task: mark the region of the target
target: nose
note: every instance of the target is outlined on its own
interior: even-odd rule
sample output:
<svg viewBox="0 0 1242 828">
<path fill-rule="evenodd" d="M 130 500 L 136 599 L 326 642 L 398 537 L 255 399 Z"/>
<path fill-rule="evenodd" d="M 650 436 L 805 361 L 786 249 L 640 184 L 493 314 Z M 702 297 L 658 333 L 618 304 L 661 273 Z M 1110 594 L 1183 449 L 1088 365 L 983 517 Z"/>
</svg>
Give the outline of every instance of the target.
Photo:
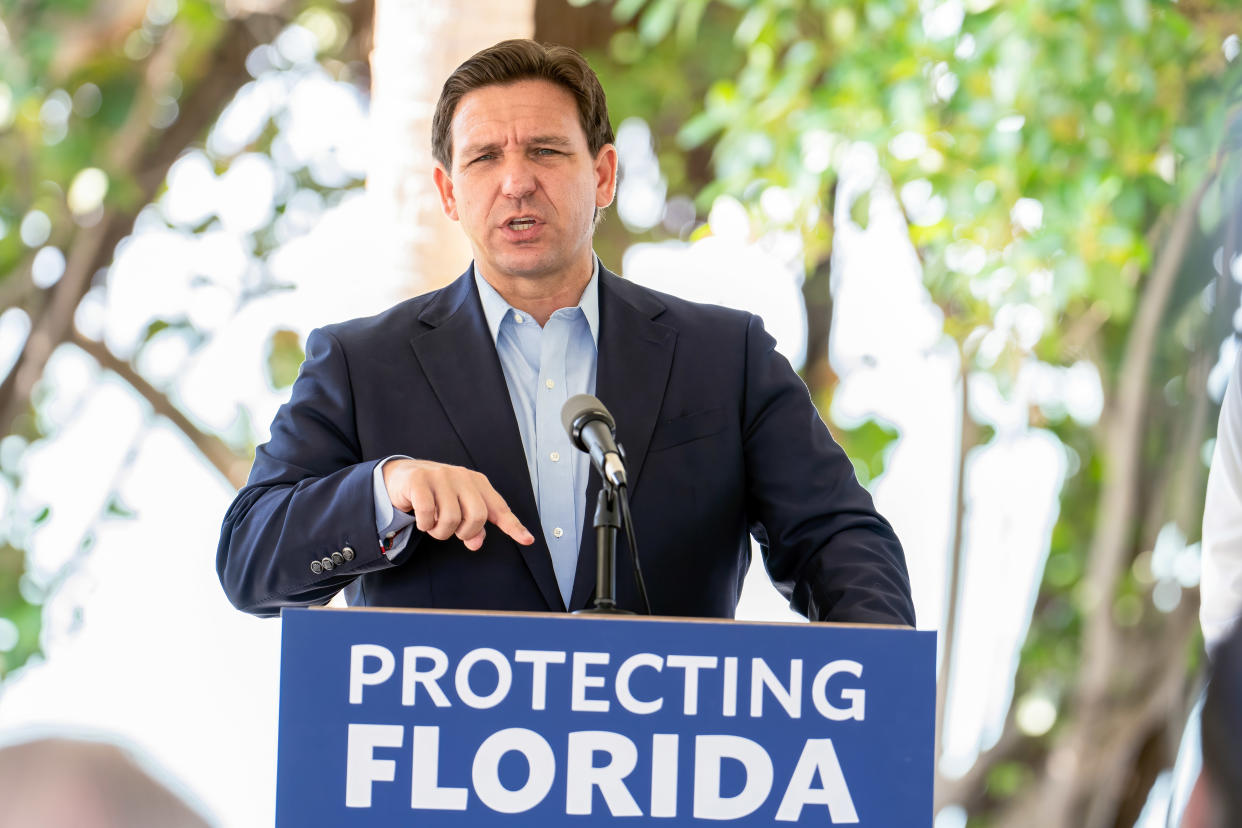
<svg viewBox="0 0 1242 828">
<path fill-rule="evenodd" d="M 525 158 L 510 156 L 506 158 L 502 182 L 502 193 L 507 197 L 519 200 L 532 194 L 536 188 L 536 181 L 534 172 Z"/>
</svg>

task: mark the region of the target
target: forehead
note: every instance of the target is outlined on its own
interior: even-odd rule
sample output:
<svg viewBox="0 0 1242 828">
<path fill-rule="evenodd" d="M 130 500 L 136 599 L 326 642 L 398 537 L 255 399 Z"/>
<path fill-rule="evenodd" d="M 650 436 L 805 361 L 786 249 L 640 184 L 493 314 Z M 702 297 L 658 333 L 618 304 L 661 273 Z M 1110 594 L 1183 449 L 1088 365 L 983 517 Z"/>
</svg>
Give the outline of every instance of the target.
<svg viewBox="0 0 1242 828">
<path fill-rule="evenodd" d="M 586 144 L 586 136 L 581 127 L 576 101 L 572 94 L 560 85 L 545 80 L 522 80 L 513 83 L 480 87 L 464 95 L 458 103 L 451 124 L 453 153 L 466 146 L 514 141 L 519 142 L 532 135 L 557 135 Z"/>
</svg>

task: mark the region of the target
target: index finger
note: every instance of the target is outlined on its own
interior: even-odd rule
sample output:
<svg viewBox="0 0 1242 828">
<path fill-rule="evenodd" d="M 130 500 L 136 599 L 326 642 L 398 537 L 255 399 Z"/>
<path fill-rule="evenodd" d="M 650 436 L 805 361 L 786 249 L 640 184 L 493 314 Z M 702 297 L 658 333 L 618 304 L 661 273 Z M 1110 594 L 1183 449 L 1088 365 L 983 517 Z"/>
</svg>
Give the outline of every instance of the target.
<svg viewBox="0 0 1242 828">
<path fill-rule="evenodd" d="M 488 509 L 487 520 L 495 525 L 521 545 L 530 545 L 534 543 L 534 537 L 524 526 L 509 508 L 503 498 L 491 487 L 490 483 L 485 483 L 480 492 Z"/>
</svg>

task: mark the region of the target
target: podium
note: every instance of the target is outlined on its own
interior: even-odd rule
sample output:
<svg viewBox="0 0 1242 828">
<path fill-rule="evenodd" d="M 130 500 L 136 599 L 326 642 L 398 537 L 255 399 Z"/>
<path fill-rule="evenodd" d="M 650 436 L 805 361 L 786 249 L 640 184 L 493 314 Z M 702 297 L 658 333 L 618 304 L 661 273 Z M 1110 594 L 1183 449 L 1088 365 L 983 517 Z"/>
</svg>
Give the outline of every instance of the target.
<svg viewBox="0 0 1242 828">
<path fill-rule="evenodd" d="M 629 825 L 855 825 L 879 828 L 928 828 L 932 825 L 935 632 L 859 625 L 759 623 L 664 618 L 368 609 L 285 609 L 282 633 L 276 823 L 279 828 L 378 826 L 580 826 L 615 821 Z"/>
</svg>

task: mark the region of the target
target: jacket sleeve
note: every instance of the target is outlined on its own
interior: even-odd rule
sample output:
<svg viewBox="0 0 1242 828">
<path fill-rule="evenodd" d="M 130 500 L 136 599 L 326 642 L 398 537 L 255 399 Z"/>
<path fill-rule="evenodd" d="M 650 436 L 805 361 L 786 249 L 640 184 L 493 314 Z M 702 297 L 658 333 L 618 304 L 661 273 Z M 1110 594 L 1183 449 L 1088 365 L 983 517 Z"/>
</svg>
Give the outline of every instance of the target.
<svg viewBox="0 0 1242 828">
<path fill-rule="evenodd" d="M 1226 638 L 1242 613 L 1242 358 L 1239 358 L 1225 391 L 1218 423 L 1218 430 L 1207 482 L 1202 530 L 1200 595 L 1200 616 L 1206 649 L 1210 654 Z"/>
<path fill-rule="evenodd" d="M 258 615 L 277 615 L 281 606 L 302 606 L 325 603 L 360 574 L 392 566 L 381 550 L 375 524 L 373 470 L 381 458 L 362 458 L 355 420 L 349 366 L 342 346 L 330 332 L 316 329 L 308 338 L 306 359 L 294 385 L 290 401 L 280 408 L 272 424 L 270 442 L 258 447 L 250 477 L 229 508 L 223 522 L 216 560 L 217 574 L 230 601 L 241 610 Z"/>
<path fill-rule="evenodd" d="M 869 494 L 856 479 L 851 461 L 834 441 L 815 408 L 805 385 L 775 348 L 775 341 L 764 329 L 760 320 L 752 315 L 747 333 L 745 393 L 743 405 L 743 446 L 747 477 L 747 510 L 751 533 L 758 539 L 772 581 L 794 609 L 810 619 L 820 621 L 915 625 L 914 611 L 903 549 L 889 523 L 877 513 Z"/>
</svg>

